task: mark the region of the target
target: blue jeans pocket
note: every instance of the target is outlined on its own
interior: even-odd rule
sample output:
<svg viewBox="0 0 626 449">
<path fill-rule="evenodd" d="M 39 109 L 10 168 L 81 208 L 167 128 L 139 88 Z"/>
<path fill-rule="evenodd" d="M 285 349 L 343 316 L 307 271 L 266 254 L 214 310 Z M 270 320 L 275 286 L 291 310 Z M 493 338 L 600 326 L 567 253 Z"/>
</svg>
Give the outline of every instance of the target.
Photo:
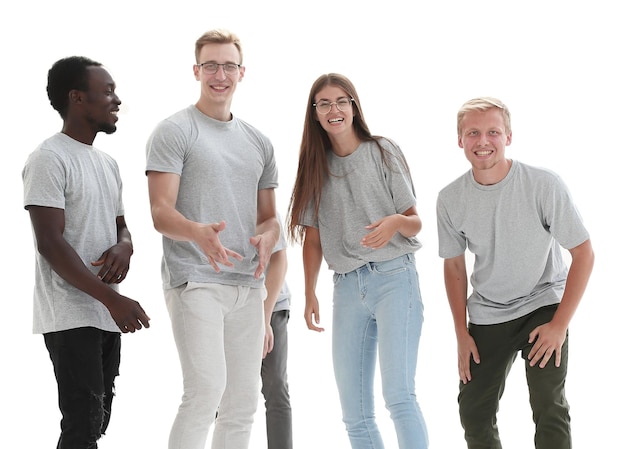
<svg viewBox="0 0 626 449">
<path fill-rule="evenodd" d="M 406 257 L 402 256 L 388 261 L 373 263 L 371 265 L 372 272 L 382 275 L 387 276 L 392 276 L 398 274 L 403 273 L 407 271 L 407 263 L 408 261 Z"/>
</svg>

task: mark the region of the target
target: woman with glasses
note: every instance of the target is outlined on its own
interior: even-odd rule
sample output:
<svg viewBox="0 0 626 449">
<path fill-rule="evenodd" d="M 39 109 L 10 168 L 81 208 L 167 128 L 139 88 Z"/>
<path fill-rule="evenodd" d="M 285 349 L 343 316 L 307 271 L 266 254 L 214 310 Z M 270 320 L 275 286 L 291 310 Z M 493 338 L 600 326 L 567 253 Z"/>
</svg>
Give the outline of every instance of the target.
<svg viewBox="0 0 626 449">
<path fill-rule="evenodd" d="M 358 95 L 352 83 L 344 76 L 333 73 L 319 76 L 312 86 L 308 100 L 296 179 L 289 206 L 288 232 L 291 239 L 302 243 L 306 298 L 305 317 L 309 329 L 320 332 L 320 309 L 315 289 L 323 257 L 334 272 L 332 347 L 334 371 L 347 432 L 353 449 L 385 447 L 375 420 L 374 381 L 377 356 L 379 360 L 383 397 L 394 422 L 399 449 L 421 449 L 429 447 L 426 426 L 415 395 L 415 378 L 418 349 L 423 319 L 423 307 L 413 253 L 422 246 L 415 236 L 423 226 L 415 208 L 416 199 L 408 166 L 400 148 L 390 139 L 372 135 L 364 119 Z"/>
</svg>

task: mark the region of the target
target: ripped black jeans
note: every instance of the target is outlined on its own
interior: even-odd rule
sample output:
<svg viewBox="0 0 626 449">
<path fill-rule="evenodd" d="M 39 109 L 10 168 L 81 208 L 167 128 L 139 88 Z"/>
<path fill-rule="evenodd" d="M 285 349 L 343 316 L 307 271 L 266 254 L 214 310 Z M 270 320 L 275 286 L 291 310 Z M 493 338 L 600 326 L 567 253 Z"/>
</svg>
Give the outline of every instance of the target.
<svg viewBox="0 0 626 449">
<path fill-rule="evenodd" d="M 117 332 L 109 332 L 90 327 L 73 329 L 43 334 L 45 343 L 52 361 L 57 382 L 59 407 L 62 415 L 61 426 L 61 433 L 56 449 L 97 449 L 97 441 L 105 432 L 110 420 L 111 406 L 114 394 L 114 381 L 119 372 L 121 341 L 121 334 Z"/>
</svg>

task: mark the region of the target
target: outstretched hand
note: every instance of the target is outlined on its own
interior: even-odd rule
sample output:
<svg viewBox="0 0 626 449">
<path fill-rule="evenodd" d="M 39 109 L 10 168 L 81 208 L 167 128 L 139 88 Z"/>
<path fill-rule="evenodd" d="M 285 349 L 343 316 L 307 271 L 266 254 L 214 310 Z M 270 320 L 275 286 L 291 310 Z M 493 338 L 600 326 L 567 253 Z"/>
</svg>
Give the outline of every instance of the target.
<svg viewBox="0 0 626 449">
<path fill-rule="evenodd" d="M 217 273 L 221 272 L 218 264 L 228 267 L 233 267 L 230 257 L 240 261 L 244 258 L 240 254 L 223 246 L 219 238 L 219 233 L 223 231 L 226 227 L 226 223 L 223 219 L 222 222 L 206 224 L 201 227 L 201 235 L 195 240 L 206 256 L 209 263 Z"/>
<path fill-rule="evenodd" d="M 269 262 L 275 243 L 270 240 L 272 239 L 266 238 L 263 234 L 259 234 L 254 236 L 249 239 L 250 243 L 256 248 L 259 259 L 259 263 L 255 272 L 254 275 L 257 280 L 264 272 Z"/>
</svg>

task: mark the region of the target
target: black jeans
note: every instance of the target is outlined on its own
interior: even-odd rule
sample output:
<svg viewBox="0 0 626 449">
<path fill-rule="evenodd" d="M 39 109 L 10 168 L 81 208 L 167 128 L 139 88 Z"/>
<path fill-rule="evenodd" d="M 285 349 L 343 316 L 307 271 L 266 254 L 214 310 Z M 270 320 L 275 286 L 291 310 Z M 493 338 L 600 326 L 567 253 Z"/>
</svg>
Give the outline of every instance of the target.
<svg viewBox="0 0 626 449">
<path fill-rule="evenodd" d="M 467 443 L 469 449 L 501 449 L 496 416 L 504 389 L 507 376 L 519 353 L 525 364 L 530 403 L 536 428 L 535 445 L 536 449 L 571 449 L 570 421 L 569 406 L 565 396 L 565 384 L 568 362 L 568 336 L 561 349 L 561 366 L 556 368 L 554 355 L 544 368 L 530 366 L 527 357 L 532 347 L 528 342 L 529 333 L 536 327 L 550 321 L 554 315 L 557 305 L 543 307 L 516 320 L 494 325 L 469 325 L 469 330 L 476 343 L 480 355 L 481 363 L 477 364 L 471 361 L 472 380 L 466 384 L 460 383 L 459 405 L 460 415 Z"/>
<path fill-rule="evenodd" d="M 61 433 L 56 449 L 97 449 L 97 441 L 105 432 L 109 423 L 114 390 L 114 379 L 119 373 L 121 341 L 121 333 L 109 332 L 89 327 L 73 329 L 44 334 L 44 340 L 53 365 L 58 388 L 58 403 L 62 415 L 61 426 Z"/>
</svg>

